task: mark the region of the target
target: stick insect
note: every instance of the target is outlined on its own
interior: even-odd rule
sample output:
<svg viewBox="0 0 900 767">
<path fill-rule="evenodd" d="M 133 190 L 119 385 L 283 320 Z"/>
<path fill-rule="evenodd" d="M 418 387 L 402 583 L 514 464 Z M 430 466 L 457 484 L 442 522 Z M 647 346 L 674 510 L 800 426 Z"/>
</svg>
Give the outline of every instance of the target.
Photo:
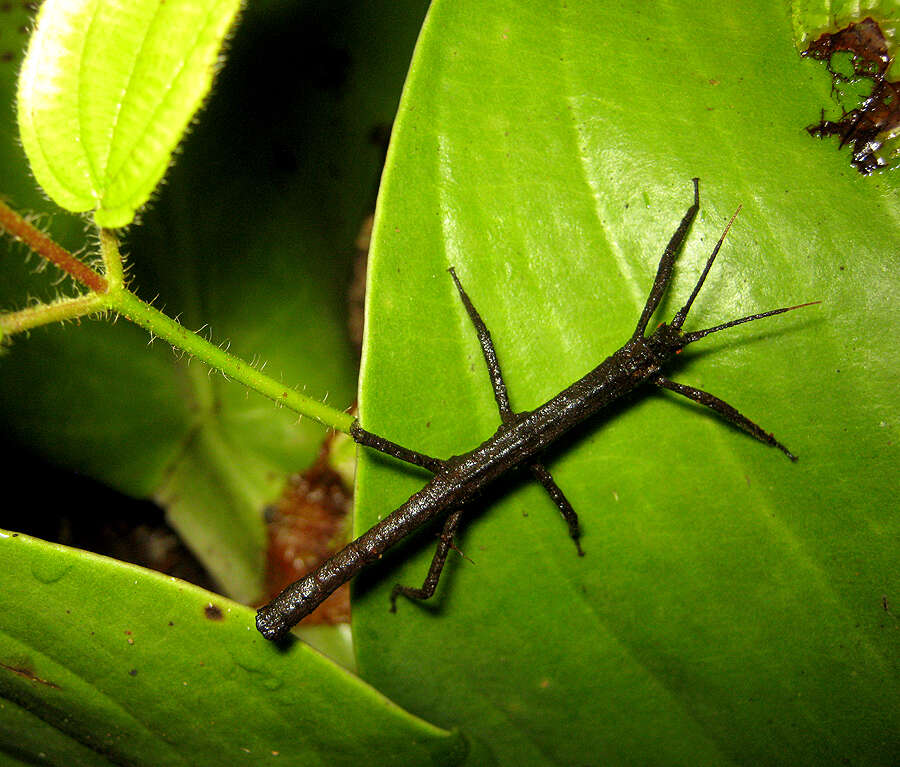
<svg viewBox="0 0 900 767">
<path fill-rule="evenodd" d="M 490 377 L 501 420 L 498 430 L 478 447 L 460 455 L 441 460 L 410 450 L 366 430 L 356 420 L 351 427 L 351 435 L 357 443 L 434 472 L 433 478 L 402 505 L 311 573 L 289 586 L 257 613 L 257 629 L 269 640 L 281 639 L 338 587 L 422 525 L 441 514 L 447 514 L 434 557 L 421 589 L 395 585 L 390 596 L 390 609 L 394 613 L 398 596 L 424 601 L 433 595 L 467 503 L 489 484 L 516 467 L 526 467 L 547 492 L 561 513 L 578 554 L 582 555 L 578 515 L 541 460 L 541 454 L 568 431 L 642 384 L 650 384 L 676 393 L 705 406 L 765 444 L 778 448 L 792 461 L 798 460 L 782 443 L 729 404 L 708 392 L 667 379 L 662 371 L 665 364 L 689 344 L 727 328 L 819 303 L 812 302 L 751 315 L 698 331 L 682 332 L 682 327 L 740 208 L 736 211 L 721 234 L 689 298 L 673 318 L 646 336 L 647 326 L 670 283 L 676 258 L 699 208 L 699 179 L 693 178 L 694 199 L 662 254 L 654 282 L 633 334 L 625 344 L 587 374 L 533 411 L 513 412 L 490 332 L 464 289 L 453 267 L 448 270 L 475 328 Z"/>
</svg>

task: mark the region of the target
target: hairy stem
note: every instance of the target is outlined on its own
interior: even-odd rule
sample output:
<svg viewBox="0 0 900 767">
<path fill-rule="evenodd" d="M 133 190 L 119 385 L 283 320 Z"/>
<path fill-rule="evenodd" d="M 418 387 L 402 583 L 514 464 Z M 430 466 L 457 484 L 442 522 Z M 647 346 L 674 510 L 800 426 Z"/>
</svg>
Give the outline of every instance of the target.
<svg viewBox="0 0 900 767">
<path fill-rule="evenodd" d="M 92 293 L 86 295 L 70 298 L 61 299 L 52 303 L 29 307 L 25 309 L 0 315 L 0 337 L 26 331 L 46 324 L 74 319 L 105 310 L 107 306 L 106 296 Z"/>
<path fill-rule="evenodd" d="M 118 239 L 113 231 L 105 228 L 99 228 L 99 237 L 106 278 L 112 290 L 124 285 L 124 272 L 122 259 L 118 246 Z"/>
<path fill-rule="evenodd" d="M 238 382 L 297 413 L 308 416 L 319 422 L 336 430 L 348 433 L 353 420 L 352 416 L 305 395 L 264 374 L 249 364 L 194 333 L 163 313 L 142 301 L 129 291 L 123 289 L 110 298 L 109 306 L 123 316 L 176 347 L 183 350 Z"/>
<path fill-rule="evenodd" d="M 0 225 L 10 236 L 23 242 L 38 255 L 55 265 L 74 279 L 95 293 L 105 293 L 108 289 L 108 283 L 105 278 L 80 261 L 45 234 L 35 227 L 0 200 Z"/>
<path fill-rule="evenodd" d="M 115 311 L 175 347 L 184 351 L 236 381 L 299 414 L 307 416 L 338 431 L 349 433 L 353 417 L 288 387 L 181 325 L 176 321 L 141 300 L 124 286 L 124 271 L 115 231 L 99 228 L 100 247 L 106 273 L 103 277 L 83 263 L 0 201 L 0 227 L 25 244 L 41 257 L 53 263 L 91 291 L 85 295 L 0 315 L 0 338 L 43 325 L 109 310 Z"/>
</svg>

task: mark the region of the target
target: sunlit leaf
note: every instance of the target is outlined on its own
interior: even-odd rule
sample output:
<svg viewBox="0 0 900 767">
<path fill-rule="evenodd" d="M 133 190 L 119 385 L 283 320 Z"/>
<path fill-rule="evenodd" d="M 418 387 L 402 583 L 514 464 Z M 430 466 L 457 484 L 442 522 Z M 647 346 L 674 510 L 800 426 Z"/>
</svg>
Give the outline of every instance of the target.
<svg viewBox="0 0 900 767">
<path fill-rule="evenodd" d="M 240 0 L 131 0 L 126 4 L 112 0 L 48 0 L 42 5 L 19 80 L 18 115 L 21 138 L 37 181 L 61 207 L 77 212 L 96 209 L 97 224 L 109 227 L 127 226 L 158 184 L 190 120 L 209 91 L 222 44 L 240 6 Z"/>
<path fill-rule="evenodd" d="M 824 32 L 837 30 L 871 17 L 877 21 L 893 53 L 898 42 L 898 27 L 900 27 L 900 4 L 895 0 L 868 0 L 862 3 L 857 0 L 792 0 L 791 9 L 794 37 L 798 50 L 804 50 L 810 42 Z"/>
</svg>

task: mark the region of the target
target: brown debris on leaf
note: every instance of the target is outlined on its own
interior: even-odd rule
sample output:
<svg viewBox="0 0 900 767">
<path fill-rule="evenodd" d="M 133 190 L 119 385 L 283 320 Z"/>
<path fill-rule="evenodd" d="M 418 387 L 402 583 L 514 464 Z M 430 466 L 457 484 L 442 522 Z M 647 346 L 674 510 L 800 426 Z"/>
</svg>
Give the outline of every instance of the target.
<svg viewBox="0 0 900 767">
<path fill-rule="evenodd" d="M 836 95 L 840 104 L 843 93 L 838 83 L 858 84 L 867 81 L 871 82 L 871 91 L 849 110 L 841 103 L 842 117 L 835 121 L 825 119 L 824 110 L 820 122 L 807 128 L 810 135 L 817 137 L 840 136 L 840 148 L 849 144 L 852 148 L 852 165 L 866 175 L 890 163 L 892 151 L 885 149 L 885 144 L 900 136 L 900 81 L 888 81 L 887 76 L 891 63 L 887 42 L 878 24 L 870 17 L 848 26 L 834 33 L 823 34 L 809 45 L 802 55 L 825 63 L 832 78 L 832 93 Z M 835 67 L 835 54 L 848 54 L 852 72 L 845 74 Z"/>
<path fill-rule="evenodd" d="M 58 690 L 61 689 L 60 685 L 54 682 L 42 678 L 36 675 L 32 669 L 28 667 L 28 663 L 9 664 L 0 663 L 0 670 L 10 672 L 29 681 L 47 686 Z"/>
<path fill-rule="evenodd" d="M 348 329 L 351 342 L 358 355 L 361 355 L 364 333 L 366 278 L 367 265 L 374 220 L 374 213 L 365 216 L 355 242 L 356 254 L 353 263 L 353 269 L 351 283 L 348 290 Z"/>
<path fill-rule="evenodd" d="M 316 568 L 349 541 L 349 513 L 352 501 L 352 492 L 346 487 L 340 474 L 329 466 L 331 443 L 330 437 L 325 442 L 315 463 L 309 469 L 291 475 L 279 500 L 266 510 L 268 526 L 268 547 L 266 581 L 266 593 L 270 600 L 288 585 Z M 327 599 L 320 608 L 302 621 L 302 625 L 348 623 L 350 618 L 349 586 L 345 584 Z"/>
<path fill-rule="evenodd" d="M 847 79 L 832 68 L 832 58 L 836 53 L 845 52 L 851 53 L 855 75 L 876 75 L 885 73 L 890 62 L 886 40 L 878 24 L 870 16 L 862 21 L 848 26 L 835 33 L 826 33 L 811 43 L 801 55 L 825 62 L 830 72 L 842 79 Z"/>
</svg>

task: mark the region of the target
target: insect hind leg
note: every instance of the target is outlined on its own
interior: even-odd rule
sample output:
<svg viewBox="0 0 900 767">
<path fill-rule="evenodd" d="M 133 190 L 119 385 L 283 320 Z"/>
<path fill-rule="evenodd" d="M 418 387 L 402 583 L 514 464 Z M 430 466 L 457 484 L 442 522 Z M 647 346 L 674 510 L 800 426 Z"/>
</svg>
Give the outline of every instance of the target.
<svg viewBox="0 0 900 767">
<path fill-rule="evenodd" d="M 409 587 L 397 584 L 393 587 L 390 597 L 390 612 L 396 612 L 396 600 L 401 595 L 411 599 L 420 600 L 426 600 L 432 597 L 436 589 L 449 552 L 453 545 L 453 538 L 462 516 L 462 509 L 451 512 L 448 516 L 441 533 L 438 545 L 422 587 L 418 588 Z"/>
<path fill-rule="evenodd" d="M 404 447 L 362 428 L 357 419 L 350 426 L 350 435 L 358 444 L 371 448 L 411 464 L 425 468 L 435 473 L 440 472 L 444 466 L 444 461 Z"/>
</svg>

